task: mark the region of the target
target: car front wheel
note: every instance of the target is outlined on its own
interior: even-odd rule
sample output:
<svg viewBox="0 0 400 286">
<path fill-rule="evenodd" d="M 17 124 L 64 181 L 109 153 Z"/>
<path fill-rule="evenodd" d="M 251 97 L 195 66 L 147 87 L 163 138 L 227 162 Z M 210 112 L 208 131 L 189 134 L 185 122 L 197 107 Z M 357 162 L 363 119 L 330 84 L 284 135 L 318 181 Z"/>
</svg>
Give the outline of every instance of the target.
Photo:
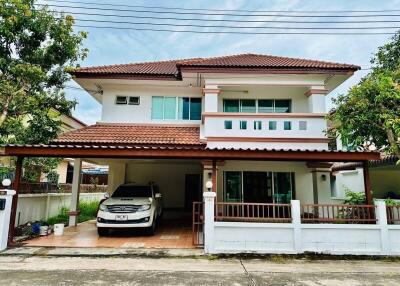
<svg viewBox="0 0 400 286">
<path fill-rule="evenodd" d="M 147 233 L 147 234 L 151 236 L 155 234 L 156 224 L 156 219 L 154 218 L 151 226 L 148 228 Z"/>
<path fill-rule="evenodd" d="M 97 229 L 99 237 L 100 236 L 104 236 L 108 235 L 109 231 L 109 229 L 107 228 L 102 227 L 98 227 Z"/>
</svg>

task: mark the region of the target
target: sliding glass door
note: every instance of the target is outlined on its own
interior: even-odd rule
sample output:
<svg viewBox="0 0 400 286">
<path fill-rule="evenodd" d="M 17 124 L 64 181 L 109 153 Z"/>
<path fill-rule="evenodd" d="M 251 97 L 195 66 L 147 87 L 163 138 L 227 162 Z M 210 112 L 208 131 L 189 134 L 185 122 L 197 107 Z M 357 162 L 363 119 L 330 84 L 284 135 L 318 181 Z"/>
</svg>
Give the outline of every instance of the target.
<svg viewBox="0 0 400 286">
<path fill-rule="evenodd" d="M 224 201 L 229 202 L 273 203 L 289 203 L 294 193 L 294 173 L 286 172 L 264 172 L 242 171 L 224 171 Z"/>
</svg>

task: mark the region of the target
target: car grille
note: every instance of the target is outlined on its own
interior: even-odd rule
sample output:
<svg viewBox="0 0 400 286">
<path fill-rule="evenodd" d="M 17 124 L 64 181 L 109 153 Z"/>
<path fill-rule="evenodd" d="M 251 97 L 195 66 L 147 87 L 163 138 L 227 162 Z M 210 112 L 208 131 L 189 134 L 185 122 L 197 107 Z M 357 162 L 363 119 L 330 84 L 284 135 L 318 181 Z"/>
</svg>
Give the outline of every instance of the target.
<svg viewBox="0 0 400 286">
<path fill-rule="evenodd" d="M 114 213 L 133 213 L 137 211 L 140 207 L 141 206 L 135 205 L 108 205 L 107 208 L 109 212 Z"/>
<path fill-rule="evenodd" d="M 146 217 L 144 218 L 133 220 L 125 220 L 123 221 L 109 220 L 101 218 L 99 218 L 96 220 L 100 223 L 117 224 L 129 224 L 142 223 L 149 222 L 150 217 Z"/>
</svg>

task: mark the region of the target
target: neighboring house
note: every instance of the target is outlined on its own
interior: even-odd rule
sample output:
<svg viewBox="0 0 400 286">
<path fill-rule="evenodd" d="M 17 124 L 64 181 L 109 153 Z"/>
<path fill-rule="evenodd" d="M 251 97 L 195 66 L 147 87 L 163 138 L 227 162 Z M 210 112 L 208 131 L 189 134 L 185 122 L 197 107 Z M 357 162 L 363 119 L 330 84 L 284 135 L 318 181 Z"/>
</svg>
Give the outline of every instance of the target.
<svg viewBox="0 0 400 286">
<path fill-rule="evenodd" d="M 397 163 L 399 159 L 397 156 L 391 155 L 382 155 L 381 160 L 374 160 L 369 162 L 369 167 L 371 186 L 374 198 L 381 199 L 389 198 L 396 199 L 400 199 L 400 167 Z M 364 192 L 364 187 L 363 166 L 359 163 L 337 163 L 332 168 L 332 195 L 336 197 L 344 197 L 346 189 L 355 192 Z"/>
<path fill-rule="evenodd" d="M 255 252 L 292 253 L 325 251 L 329 253 L 386 253 L 379 245 L 381 236 L 375 224 L 374 210 L 368 177 L 367 161 L 380 159 L 377 152 L 337 151 L 328 149 L 326 113 L 326 96 L 361 68 L 355 65 L 254 54 L 241 54 L 231 56 L 177 60 L 80 68 L 73 73 L 76 82 L 102 104 L 101 121 L 93 125 L 62 134 L 49 145 L 35 146 L 5 146 L 3 153 L 16 156 L 58 156 L 75 158 L 75 167 L 70 218 L 70 226 L 76 223 L 81 161 L 85 160 L 109 166 L 108 187 L 111 193 L 121 183 L 147 184 L 153 182 L 159 186 L 166 209 L 191 211 L 193 206 L 201 205 L 204 191 L 213 191 L 216 195 L 216 208 L 208 197 L 205 209 L 205 248 L 207 252 Z M 369 206 L 362 206 L 363 219 L 355 215 L 355 210 L 343 216 L 343 211 L 332 194 L 330 177 L 332 162 L 361 162 L 364 168 L 364 188 Z M 202 231 L 195 227 L 203 224 L 201 211 L 200 207 L 192 215 L 197 222 L 193 227 L 194 233 Z M 374 225 L 327 225 L 322 222 L 342 222 L 369 223 Z M 300 222 L 312 223 L 308 228 Z M 371 234 L 371 240 L 363 239 Z"/>
<path fill-rule="evenodd" d="M 50 111 L 54 118 L 54 120 L 58 120 L 62 123 L 60 127 L 62 133 L 82 128 L 88 126 L 78 119 L 72 116 L 60 115 L 55 109 Z M 68 160 L 64 159 L 57 167 L 56 172 L 58 175 L 58 183 L 66 183 L 67 172 L 68 164 Z M 13 157 L 0 157 L 0 166 L 14 166 L 15 164 Z M 43 182 L 47 180 L 44 173 L 41 177 L 41 181 Z"/>
</svg>

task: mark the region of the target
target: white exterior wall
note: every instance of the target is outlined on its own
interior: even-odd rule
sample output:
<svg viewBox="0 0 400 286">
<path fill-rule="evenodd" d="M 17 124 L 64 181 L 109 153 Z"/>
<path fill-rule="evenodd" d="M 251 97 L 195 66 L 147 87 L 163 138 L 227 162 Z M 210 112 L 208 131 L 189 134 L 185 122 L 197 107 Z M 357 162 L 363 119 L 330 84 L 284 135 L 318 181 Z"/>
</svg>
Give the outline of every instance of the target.
<svg viewBox="0 0 400 286">
<path fill-rule="evenodd" d="M 71 199 L 71 193 L 49 193 L 45 194 L 20 194 L 18 197 L 18 202 L 16 219 L 15 226 L 21 225 L 31 221 L 47 219 L 49 217 L 57 215 L 62 207 L 66 207 L 69 208 Z M 104 193 L 80 193 L 80 202 L 85 201 L 91 202 L 92 201 L 99 201 L 104 197 Z"/>
<path fill-rule="evenodd" d="M 307 252 L 342 255 L 400 255 L 400 246 L 397 237 L 400 233 L 400 225 L 387 225 L 386 208 L 384 202 L 378 202 L 376 214 L 378 220 L 376 225 L 370 224 L 302 224 L 300 216 L 300 201 L 292 201 L 291 207 L 292 223 L 260 223 L 238 222 L 214 222 L 214 200 L 207 197 L 205 192 L 205 227 L 205 253 L 271 253 L 288 254 L 307 253 Z"/>
<path fill-rule="evenodd" d="M 365 192 L 364 185 L 363 168 L 358 168 L 354 170 L 350 170 L 342 171 L 336 173 L 335 188 L 336 197 L 339 198 L 344 198 L 346 189 L 347 189 L 353 192 Z"/>
<path fill-rule="evenodd" d="M 152 96 L 165 96 L 188 97 L 202 97 L 202 91 L 198 88 L 181 87 L 161 86 L 156 86 L 114 85 L 106 85 L 104 88 L 102 104 L 102 114 L 101 121 L 107 123 L 149 123 L 154 124 L 158 123 L 181 124 L 200 124 L 200 121 L 190 120 L 151 120 L 152 100 Z M 117 95 L 124 96 L 140 96 L 140 105 L 119 105 L 115 104 L 116 97 Z"/>
<path fill-rule="evenodd" d="M 146 186 L 149 182 L 153 182 L 158 186 L 163 198 L 163 203 L 165 208 L 184 208 L 185 204 L 185 174 L 202 174 L 203 170 L 200 162 L 186 161 L 184 162 L 149 162 L 147 163 L 131 162 L 127 164 L 126 175 L 126 183 L 145 184 Z"/>
<path fill-rule="evenodd" d="M 109 163 L 108 184 L 107 191 L 110 195 L 111 194 L 115 191 L 118 186 L 124 183 L 125 183 L 126 169 L 126 164 L 125 162 L 117 161 L 113 161 Z"/>
<path fill-rule="evenodd" d="M 322 113 L 326 112 L 326 95 L 324 94 L 310 94 L 312 95 L 308 96 L 308 112 L 315 113 Z"/>
</svg>

